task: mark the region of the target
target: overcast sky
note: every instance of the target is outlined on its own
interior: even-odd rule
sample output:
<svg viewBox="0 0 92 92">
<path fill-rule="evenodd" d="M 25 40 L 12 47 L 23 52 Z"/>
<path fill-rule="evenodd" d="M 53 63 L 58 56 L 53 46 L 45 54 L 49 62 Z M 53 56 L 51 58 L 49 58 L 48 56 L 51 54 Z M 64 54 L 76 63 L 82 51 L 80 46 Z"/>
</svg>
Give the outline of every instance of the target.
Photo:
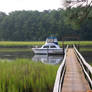
<svg viewBox="0 0 92 92">
<path fill-rule="evenodd" d="M 40 11 L 50 9 L 57 9 L 61 7 L 61 5 L 60 0 L 0 0 L 0 11 L 2 11 L 8 13 L 12 11 L 19 10 L 39 10 Z"/>
</svg>

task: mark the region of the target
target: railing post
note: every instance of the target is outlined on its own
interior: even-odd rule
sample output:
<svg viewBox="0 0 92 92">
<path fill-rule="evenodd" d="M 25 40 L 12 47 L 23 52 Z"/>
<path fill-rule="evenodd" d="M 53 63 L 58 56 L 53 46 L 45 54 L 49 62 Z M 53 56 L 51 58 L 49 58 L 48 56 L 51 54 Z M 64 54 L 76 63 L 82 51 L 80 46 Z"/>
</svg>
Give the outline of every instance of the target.
<svg viewBox="0 0 92 92">
<path fill-rule="evenodd" d="M 80 45 L 78 43 L 78 52 L 80 49 Z"/>
<path fill-rule="evenodd" d="M 64 43 L 64 39 L 62 37 L 62 44 L 63 52 L 63 56 L 65 54 Z"/>
</svg>

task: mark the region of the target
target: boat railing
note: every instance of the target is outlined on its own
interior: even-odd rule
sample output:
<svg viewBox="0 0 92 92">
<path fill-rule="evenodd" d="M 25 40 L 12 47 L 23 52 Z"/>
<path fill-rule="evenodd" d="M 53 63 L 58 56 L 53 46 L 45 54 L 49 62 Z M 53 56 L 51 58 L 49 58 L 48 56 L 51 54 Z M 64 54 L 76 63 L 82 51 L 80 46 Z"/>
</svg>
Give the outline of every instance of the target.
<svg viewBox="0 0 92 92">
<path fill-rule="evenodd" d="M 58 69 L 55 82 L 53 90 L 53 92 L 61 92 L 62 87 L 65 73 L 66 69 L 66 53 L 68 49 L 68 44 L 65 50 L 65 53 L 64 58 L 61 64 Z"/>
<path fill-rule="evenodd" d="M 84 58 L 79 52 L 76 48 L 75 45 L 73 45 L 75 53 L 80 64 L 84 73 L 85 77 L 89 84 L 91 89 L 92 89 L 92 69 L 91 65 L 88 64 Z"/>
</svg>

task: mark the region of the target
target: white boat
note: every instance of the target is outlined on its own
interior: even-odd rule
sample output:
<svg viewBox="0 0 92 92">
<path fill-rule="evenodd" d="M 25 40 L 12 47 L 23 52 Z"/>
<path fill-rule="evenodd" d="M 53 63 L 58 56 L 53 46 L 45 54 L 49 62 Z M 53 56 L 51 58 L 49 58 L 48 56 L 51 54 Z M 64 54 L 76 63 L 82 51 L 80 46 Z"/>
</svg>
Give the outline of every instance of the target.
<svg viewBox="0 0 92 92">
<path fill-rule="evenodd" d="M 60 47 L 58 44 L 57 38 L 55 37 L 50 37 L 46 39 L 46 43 L 40 48 L 32 48 L 33 52 L 36 54 L 63 54 L 63 49 L 61 48 Z"/>
</svg>

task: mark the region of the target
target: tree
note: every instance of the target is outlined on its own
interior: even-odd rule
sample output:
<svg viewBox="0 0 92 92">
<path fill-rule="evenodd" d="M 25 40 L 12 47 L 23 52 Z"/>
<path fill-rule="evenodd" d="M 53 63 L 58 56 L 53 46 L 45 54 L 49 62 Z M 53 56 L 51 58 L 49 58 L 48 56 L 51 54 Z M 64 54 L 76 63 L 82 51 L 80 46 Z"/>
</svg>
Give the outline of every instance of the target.
<svg viewBox="0 0 92 92">
<path fill-rule="evenodd" d="M 1 13 L 0 18 L 0 40 L 11 41 L 34 41 L 38 40 L 40 41 L 45 40 L 48 36 L 55 35 L 60 41 L 62 37 L 62 35 L 69 34 L 77 34 L 81 35 L 81 39 L 84 40 L 84 39 L 87 40 L 92 40 L 92 36 L 91 32 L 90 32 L 92 28 L 91 23 L 92 25 L 92 21 L 89 16 L 89 19 L 88 17 L 81 25 L 81 29 L 78 29 L 78 25 L 74 24 L 76 20 L 76 24 L 77 22 L 76 18 L 73 18 L 72 17 L 69 9 L 63 10 L 64 9 L 59 9 L 57 10 L 46 10 L 42 12 L 36 11 L 16 11 L 9 13 L 11 14 L 6 15 L 5 13 Z M 79 8 L 72 8 L 71 11 L 75 14 L 77 10 Z M 92 10 L 89 14 L 90 17 L 91 16 L 92 14 Z M 74 31 L 73 27 L 77 29 L 77 31 Z M 68 19 L 72 19 L 72 21 L 70 20 Z M 76 17 L 78 15 L 74 16 Z M 76 11 L 74 10 L 76 9 Z M 72 27 L 71 25 L 72 23 Z M 84 34 L 83 32 L 84 30 Z M 69 17 L 66 17 L 67 16 Z"/>
<path fill-rule="evenodd" d="M 92 6 L 91 7 L 92 3 L 92 0 L 91 1 L 87 0 L 64 0 L 64 6 L 66 9 L 66 11 L 68 11 L 67 17 L 66 15 L 68 21 L 70 21 L 70 24 L 73 26 L 77 26 L 77 29 L 88 17 L 89 19 L 89 15 L 92 9 L 91 10 Z M 91 15 L 90 17 L 92 17 Z M 75 28 L 76 30 L 76 27 Z"/>
</svg>

